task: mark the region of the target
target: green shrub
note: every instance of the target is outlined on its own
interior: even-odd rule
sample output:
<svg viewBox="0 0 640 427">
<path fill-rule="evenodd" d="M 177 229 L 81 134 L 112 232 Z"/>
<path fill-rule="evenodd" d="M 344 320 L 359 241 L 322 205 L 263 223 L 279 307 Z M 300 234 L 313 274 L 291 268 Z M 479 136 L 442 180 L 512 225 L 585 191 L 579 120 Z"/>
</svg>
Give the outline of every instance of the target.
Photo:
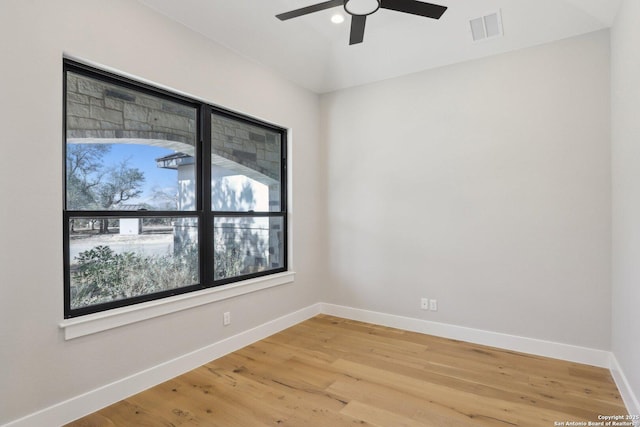
<svg viewBox="0 0 640 427">
<path fill-rule="evenodd" d="M 197 248 L 189 247 L 180 254 L 175 256 L 165 255 L 154 255 L 146 256 L 132 252 L 116 253 L 107 246 L 101 245 L 80 253 L 76 258 L 77 266 L 71 277 L 71 307 L 76 308 L 149 294 L 195 284 L 199 281 Z"/>
</svg>

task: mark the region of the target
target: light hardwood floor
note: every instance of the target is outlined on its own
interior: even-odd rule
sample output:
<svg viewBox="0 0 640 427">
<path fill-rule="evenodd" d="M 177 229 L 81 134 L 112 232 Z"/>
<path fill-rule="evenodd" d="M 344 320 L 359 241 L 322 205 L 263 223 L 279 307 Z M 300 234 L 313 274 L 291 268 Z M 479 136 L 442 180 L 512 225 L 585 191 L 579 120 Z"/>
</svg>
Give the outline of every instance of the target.
<svg viewBox="0 0 640 427">
<path fill-rule="evenodd" d="M 553 426 L 570 421 L 598 422 L 598 415 L 626 415 L 626 410 L 609 372 L 604 369 L 403 331 L 324 315 L 320 315 L 70 424 L 74 427 L 133 426 L 210 426 L 231 427 L 294 426 L 331 427 L 359 425 L 387 427 L 410 426 Z"/>
</svg>

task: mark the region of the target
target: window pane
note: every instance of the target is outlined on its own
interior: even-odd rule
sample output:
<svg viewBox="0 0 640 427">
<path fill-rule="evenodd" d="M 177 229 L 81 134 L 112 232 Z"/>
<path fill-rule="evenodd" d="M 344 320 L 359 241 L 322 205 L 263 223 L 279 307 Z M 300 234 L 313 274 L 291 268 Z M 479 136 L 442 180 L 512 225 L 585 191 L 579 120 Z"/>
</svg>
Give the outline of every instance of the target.
<svg viewBox="0 0 640 427">
<path fill-rule="evenodd" d="M 212 119 L 212 209 L 219 211 L 236 211 L 281 212 L 281 179 L 282 143 L 280 133 L 241 121 L 213 114 Z"/>
<path fill-rule="evenodd" d="M 168 210 L 189 211 L 195 209 L 195 172 L 194 165 L 197 109 L 196 108 L 71 72 L 67 72 L 66 115 L 66 170 L 67 210 Z"/>
<path fill-rule="evenodd" d="M 282 217 L 215 217 L 214 222 L 214 264 L 216 280 L 262 272 L 277 269 L 284 267 L 284 221 Z"/>
<path fill-rule="evenodd" d="M 197 218 L 175 218 L 157 217 L 135 218 L 75 218 L 69 219 L 69 265 L 71 300 L 71 310 L 92 305 L 135 297 L 192 285 L 199 283 L 198 232 Z"/>
</svg>

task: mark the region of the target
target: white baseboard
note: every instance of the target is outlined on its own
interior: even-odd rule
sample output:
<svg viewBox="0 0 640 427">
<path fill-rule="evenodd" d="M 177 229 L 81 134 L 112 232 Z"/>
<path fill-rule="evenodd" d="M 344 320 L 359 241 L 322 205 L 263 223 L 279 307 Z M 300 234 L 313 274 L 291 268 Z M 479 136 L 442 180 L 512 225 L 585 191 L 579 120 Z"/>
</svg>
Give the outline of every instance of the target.
<svg viewBox="0 0 640 427">
<path fill-rule="evenodd" d="M 614 354 L 607 351 L 517 336 L 418 319 L 359 309 L 326 303 L 322 303 L 320 310 L 324 314 L 416 332 L 515 351 L 595 366 L 609 369 L 630 415 L 640 415 L 640 404 Z M 640 422 L 636 421 L 633 426 L 640 427 Z"/>
<path fill-rule="evenodd" d="M 112 404 L 198 367 L 220 357 L 249 345 L 310 318 L 320 313 L 320 304 L 315 304 L 298 311 L 281 317 L 249 330 L 210 345 L 117 381 L 62 402 L 4 425 L 3 427 L 43 427 L 60 426 Z"/>
<path fill-rule="evenodd" d="M 422 333 L 515 351 L 592 365 L 610 369 L 630 414 L 640 414 L 640 405 L 614 355 L 606 351 L 511 335 L 412 318 L 325 303 L 317 303 L 254 328 L 174 359 L 47 408 L 6 424 L 1 427 L 44 427 L 59 426 L 96 411 L 132 395 L 189 371 L 209 362 L 297 324 L 320 313 Z"/>
<path fill-rule="evenodd" d="M 640 403 L 637 397 L 633 391 L 617 359 L 614 354 L 611 354 L 611 368 L 610 368 L 613 378 L 616 383 L 629 414 L 634 415 L 640 415 Z M 634 426 L 640 426 L 640 420 L 636 420 Z"/>
<path fill-rule="evenodd" d="M 377 312 L 331 304 L 321 303 L 321 309 L 322 313 L 333 315 L 344 318 L 361 321 L 452 339 L 500 348 L 504 349 L 601 367 L 610 368 L 610 352 L 606 351 L 535 339 L 453 325 Z"/>
</svg>

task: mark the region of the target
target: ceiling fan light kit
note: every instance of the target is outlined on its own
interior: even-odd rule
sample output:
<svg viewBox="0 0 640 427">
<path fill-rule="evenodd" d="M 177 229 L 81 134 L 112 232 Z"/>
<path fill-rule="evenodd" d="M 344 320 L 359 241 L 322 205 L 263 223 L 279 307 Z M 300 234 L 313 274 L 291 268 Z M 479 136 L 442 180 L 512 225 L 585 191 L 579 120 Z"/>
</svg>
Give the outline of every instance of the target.
<svg viewBox="0 0 640 427">
<path fill-rule="evenodd" d="M 380 7 L 381 0 L 346 0 L 344 3 L 344 8 L 347 13 L 353 16 L 366 16 L 376 12 Z"/>
<path fill-rule="evenodd" d="M 343 6 L 344 10 L 351 16 L 350 45 L 361 43 L 363 40 L 366 21 L 366 17 L 376 12 L 380 9 L 385 9 L 397 11 L 425 17 L 433 19 L 439 19 L 447 9 L 447 7 L 415 0 L 330 0 L 324 2 L 276 15 L 277 18 L 283 21 L 334 7 Z"/>
</svg>

